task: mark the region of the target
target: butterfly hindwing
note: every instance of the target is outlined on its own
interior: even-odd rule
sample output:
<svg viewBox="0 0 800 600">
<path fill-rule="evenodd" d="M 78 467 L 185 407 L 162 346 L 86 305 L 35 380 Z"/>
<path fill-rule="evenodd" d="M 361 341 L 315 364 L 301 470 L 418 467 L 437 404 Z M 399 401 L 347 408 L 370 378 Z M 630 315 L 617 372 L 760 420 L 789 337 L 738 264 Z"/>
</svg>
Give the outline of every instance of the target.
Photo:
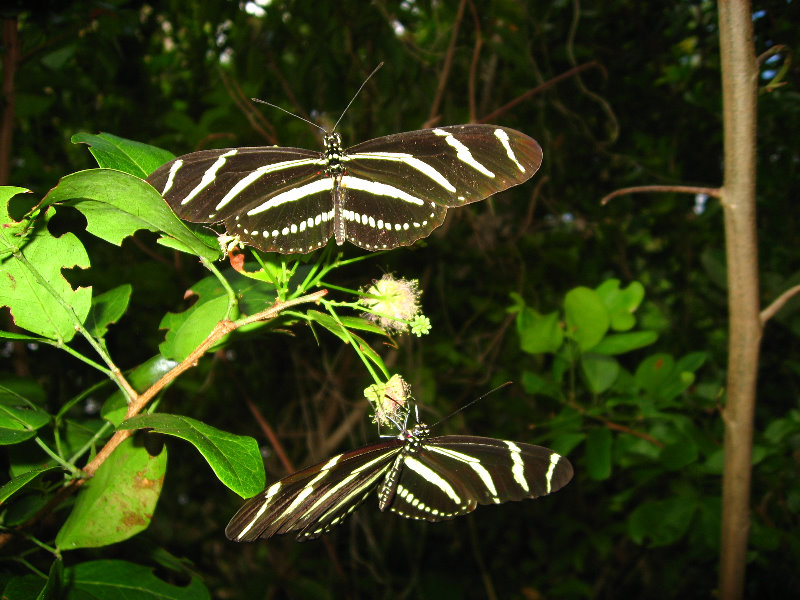
<svg viewBox="0 0 800 600">
<path fill-rule="evenodd" d="M 418 454 L 408 457 L 398 481 L 397 492 L 389 508 L 394 512 L 410 518 L 434 521 L 449 519 L 473 510 L 479 504 L 494 504 L 543 496 L 556 491 L 568 483 L 573 473 L 571 463 L 550 449 L 529 444 L 475 436 L 441 436 L 428 439 Z"/>
</svg>

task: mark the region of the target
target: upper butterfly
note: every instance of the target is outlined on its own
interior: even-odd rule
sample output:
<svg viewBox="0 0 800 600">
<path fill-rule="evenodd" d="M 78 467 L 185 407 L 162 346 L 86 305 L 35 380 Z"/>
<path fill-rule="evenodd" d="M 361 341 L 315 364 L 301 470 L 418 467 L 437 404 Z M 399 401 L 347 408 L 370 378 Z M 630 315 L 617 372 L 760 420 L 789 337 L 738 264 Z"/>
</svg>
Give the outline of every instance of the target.
<svg viewBox="0 0 800 600">
<path fill-rule="evenodd" d="M 528 180 L 539 168 L 543 154 L 538 142 L 518 131 L 500 126 L 472 124 L 413 131 L 377 138 L 343 150 L 338 132 L 325 134 L 323 153 L 298 148 L 252 147 L 199 151 L 176 158 L 157 169 L 146 180 L 159 191 L 178 216 L 192 222 L 213 223 L 224 222 L 227 233 L 261 250 L 285 253 L 306 253 L 324 246 L 333 234 L 339 246 L 346 240 L 369 251 L 408 245 L 429 234 L 443 222 L 447 209 L 475 202 Z"/>
</svg>

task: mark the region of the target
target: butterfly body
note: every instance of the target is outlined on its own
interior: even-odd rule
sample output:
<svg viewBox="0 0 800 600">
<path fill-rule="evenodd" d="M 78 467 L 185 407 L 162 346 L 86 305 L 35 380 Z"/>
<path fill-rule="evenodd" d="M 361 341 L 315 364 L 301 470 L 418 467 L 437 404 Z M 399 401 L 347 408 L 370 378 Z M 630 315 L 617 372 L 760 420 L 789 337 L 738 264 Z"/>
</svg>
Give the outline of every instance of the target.
<svg viewBox="0 0 800 600">
<path fill-rule="evenodd" d="M 336 456 L 286 477 L 247 501 L 231 520 L 225 534 L 233 541 L 250 541 L 295 532 L 299 541 L 316 538 L 330 530 L 352 512 L 376 489 L 380 511 L 389 510 L 407 518 L 431 521 L 448 520 L 472 511 L 479 504 L 494 504 L 543 496 L 558 490 L 570 481 L 573 471 L 568 460 L 549 449 L 529 444 L 476 436 L 431 436 L 428 426 L 420 423 L 396 437 Z"/>
<path fill-rule="evenodd" d="M 370 251 L 409 245 L 442 224 L 447 209 L 478 201 L 529 179 L 541 165 L 542 152 L 535 140 L 515 130 L 492 125 L 459 125 L 394 134 L 364 142 L 343 150 L 338 132 L 325 134 L 323 152 L 281 147 L 248 147 L 201 151 L 182 156 L 159 167 L 147 179 L 162 195 L 178 216 L 191 222 L 224 223 L 228 233 L 261 250 L 304 254 L 325 245 L 332 235 L 340 245 L 347 241 Z"/>
</svg>

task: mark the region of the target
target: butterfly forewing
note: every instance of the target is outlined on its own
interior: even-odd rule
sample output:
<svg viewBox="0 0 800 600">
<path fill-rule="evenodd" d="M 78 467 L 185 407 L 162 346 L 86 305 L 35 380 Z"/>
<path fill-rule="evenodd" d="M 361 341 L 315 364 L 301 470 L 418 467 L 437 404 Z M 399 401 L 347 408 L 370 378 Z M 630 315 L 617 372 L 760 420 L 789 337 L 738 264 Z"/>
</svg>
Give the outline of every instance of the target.
<svg viewBox="0 0 800 600">
<path fill-rule="evenodd" d="M 236 541 L 249 541 L 297 531 L 297 539 L 301 541 L 317 537 L 339 523 L 362 503 L 377 486 L 402 446 L 401 440 L 393 439 L 339 455 L 286 477 L 248 500 L 230 521 L 226 529 L 227 538 Z"/>
<path fill-rule="evenodd" d="M 446 207 L 455 207 L 480 200 L 526 181 L 538 170 L 542 160 L 542 150 L 535 140 L 515 130 L 492 125 L 459 125 L 402 133 L 374 139 L 347 149 L 345 164 L 350 175 L 381 182 L 405 191 L 413 190 L 417 198 Z"/>
<path fill-rule="evenodd" d="M 436 521 L 453 518 L 471 511 L 479 504 L 494 504 L 543 496 L 558 490 L 570 481 L 573 471 L 568 461 L 550 449 L 533 445 L 490 438 L 470 436 L 442 436 L 428 439 L 418 454 L 407 457 L 399 479 L 394 500 L 389 506 L 390 510 L 408 518 Z"/>
<path fill-rule="evenodd" d="M 209 223 L 224 222 L 227 232 L 258 248 L 279 250 L 275 245 L 290 239 L 305 246 L 300 251 L 308 252 L 324 245 L 332 234 L 331 189 L 333 180 L 324 175 L 325 159 L 323 154 L 297 148 L 245 147 L 241 148 L 201 151 L 186 155 L 163 165 L 148 177 L 148 181 L 158 190 L 179 217 L 192 222 Z"/>
<path fill-rule="evenodd" d="M 515 130 L 491 125 L 460 125 L 395 134 L 370 140 L 342 152 L 336 133 L 325 137 L 330 147 L 326 154 L 295 148 L 264 147 L 204 151 L 186 155 L 162 166 L 148 178 L 180 217 L 193 222 L 224 222 L 228 233 L 261 250 L 288 253 L 304 253 L 323 246 L 335 232 L 337 243 L 349 242 L 371 251 L 411 244 L 442 224 L 447 208 L 478 201 L 529 179 L 541 165 L 542 150 L 533 139 Z"/>
</svg>

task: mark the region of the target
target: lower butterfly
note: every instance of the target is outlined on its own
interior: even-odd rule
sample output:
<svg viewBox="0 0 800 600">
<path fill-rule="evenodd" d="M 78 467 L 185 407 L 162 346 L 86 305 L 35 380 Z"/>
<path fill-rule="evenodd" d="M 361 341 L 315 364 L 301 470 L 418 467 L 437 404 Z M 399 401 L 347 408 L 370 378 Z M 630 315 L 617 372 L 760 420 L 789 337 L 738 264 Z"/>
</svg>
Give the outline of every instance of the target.
<svg viewBox="0 0 800 600">
<path fill-rule="evenodd" d="M 509 501 L 545 496 L 564 487 L 573 477 L 573 468 L 568 460 L 548 448 L 492 438 L 454 435 L 432 437 L 427 425 L 419 423 L 393 438 L 339 455 L 286 477 L 247 501 L 231 520 L 226 529 L 226 536 L 233 541 L 248 541 L 296 532 L 298 541 L 313 540 L 338 525 L 376 490 L 380 511 L 389 510 L 407 518 L 434 521 L 447 520 L 473 511 L 478 504 L 498 504 Z"/>
<path fill-rule="evenodd" d="M 412 131 L 373 139 L 343 150 L 338 132 L 324 135 L 324 152 L 284 147 L 248 147 L 201 151 L 181 156 L 161 166 L 147 178 L 181 219 L 201 223 L 224 223 L 228 235 L 261 250 L 285 253 L 306 253 L 322 247 L 333 236 L 340 246 L 346 241 L 370 251 L 408 245 L 429 234 L 444 221 L 447 209 L 479 201 L 530 179 L 539 168 L 543 153 L 537 141 L 518 131 L 494 125 L 471 124 Z"/>
</svg>

